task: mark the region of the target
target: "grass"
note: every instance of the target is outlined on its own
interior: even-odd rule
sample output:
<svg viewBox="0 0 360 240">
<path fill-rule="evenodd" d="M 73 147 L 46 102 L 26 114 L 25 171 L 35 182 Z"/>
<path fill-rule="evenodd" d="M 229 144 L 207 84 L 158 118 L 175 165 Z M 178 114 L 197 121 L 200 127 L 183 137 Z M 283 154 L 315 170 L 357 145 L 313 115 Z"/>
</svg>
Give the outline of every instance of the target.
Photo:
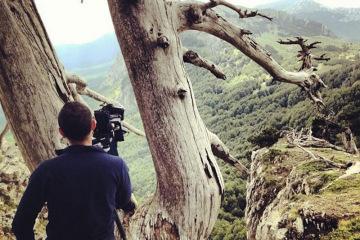
<svg viewBox="0 0 360 240">
<path fill-rule="evenodd" d="M 360 217 L 355 217 L 357 218 L 352 218 L 348 220 L 343 220 L 339 222 L 339 225 L 338 229 L 332 232 L 327 236 L 322 237 L 321 240 L 346 240 L 344 239 L 351 240 L 360 240 Z"/>
<path fill-rule="evenodd" d="M 346 172 L 342 169 L 330 168 L 321 162 L 313 161 L 305 152 L 298 148 L 288 148 L 285 140 L 281 138 L 278 143 L 272 146 L 267 152 L 260 155 L 264 171 L 262 172 L 266 185 L 271 184 L 277 187 L 282 186 L 285 181 L 288 184 L 294 184 L 295 189 L 306 184 L 310 192 L 301 190 L 292 194 L 290 203 L 280 208 L 281 215 L 286 217 L 290 222 L 300 217 L 299 211 L 303 209 L 309 210 L 316 213 L 326 213 L 327 216 L 333 216 L 339 220 L 339 226 L 327 236 L 322 238 L 324 240 L 353 239 L 351 240 L 360 239 L 360 202 L 360 174 L 352 175 L 343 179 L 338 178 Z M 359 157 L 330 149 L 319 149 L 311 148 L 309 150 L 324 157 L 329 158 L 331 157 L 333 161 L 342 163 L 350 161 L 358 161 Z M 278 173 L 282 170 L 282 174 Z"/>
</svg>

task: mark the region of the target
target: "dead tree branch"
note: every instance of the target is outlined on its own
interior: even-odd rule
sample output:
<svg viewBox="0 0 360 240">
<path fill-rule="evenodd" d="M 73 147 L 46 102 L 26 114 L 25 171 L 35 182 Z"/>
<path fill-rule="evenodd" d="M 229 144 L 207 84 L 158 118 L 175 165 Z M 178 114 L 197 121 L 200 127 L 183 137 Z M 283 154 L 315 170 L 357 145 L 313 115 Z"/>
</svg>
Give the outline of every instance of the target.
<svg viewBox="0 0 360 240">
<path fill-rule="evenodd" d="M 291 144 L 296 143 L 303 147 L 320 148 L 329 148 L 333 149 L 337 151 L 346 152 L 343 148 L 337 146 L 329 142 L 324 139 L 317 138 L 313 136 L 312 137 L 312 133 L 311 129 L 306 130 L 302 129 L 298 132 L 294 131 L 296 130 L 288 131 L 283 131 L 281 134 L 286 136 L 287 141 Z"/>
<path fill-rule="evenodd" d="M 332 130 L 329 129 L 333 129 L 334 133 L 337 134 L 341 134 L 341 138 L 344 150 L 342 151 L 346 151 L 348 153 L 352 154 L 359 155 L 359 151 L 356 145 L 356 143 L 352 133 L 352 131 L 349 127 L 345 127 L 339 124 L 339 120 L 335 117 L 335 113 L 333 116 L 328 116 L 319 118 L 324 122 L 324 127 L 326 128 L 323 130 L 327 132 Z"/>
<path fill-rule="evenodd" d="M 241 176 L 245 179 L 249 176 L 249 170 L 239 161 L 231 155 L 229 150 L 226 146 L 219 138 L 216 134 L 213 133 L 208 130 L 208 134 L 210 139 L 211 144 L 211 148 L 214 155 L 215 156 L 223 160 L 224 162 L 229 164 L 234 167 L 240 172 Z"/>
<path fill-rule="evenodd" d="M 319 61 L 328 61 L 331 59 L 324 56 L 326 55 L 324 54 L 319 57 L 316 57 L 312 55 L 311 50 L 317 48 L 317 45 L 321 43 L 322 42 L 317 41 L 307 44 L 308 40 L 301 37 L 296 37 L 296 40 L 286 39 L 288 40 L 280 40 L 277 42 L 283 45 L 299 45 L 301 49 L 298 53 L 298 55 L 297 56 L 302 63 L 302 65 L 299 70 L 300 71 L 304 70 L 305 69 L 311 69 L 313 65 L 312 62 L 313 59 Z"/>
<path fill-rule="evenodd" d="M 76 90 L 72 85 L 71 90 L 72 92 L 75 91 L 74 99 L 78 98 L 80 97 L 76 95 L 85 95 L 90 97 L 98 101 L 108 104 L 113 104 L 118 106 L 123 107 L 123 106 L 115 102 L 96 92 L 95 91 L 88 88 L 86 82 L 78 76 L 76 75 L 72 75 L 68 74 L 67 77 L 67 83 L 70 85 L 75 84 L 76 86 Z M 145 137 L 145 133 L 125 121 L 122 121 L 122 125 L 131 132 L 135 133 L 137 135 Z"/>
<path fill-rule="evenodd" d="M 319 139 L 312 136 L 311 131 L 312 130 L 308 130 L 308 134 L 304 134 L 304 132 L 302 128 L 299 132 L 294 131 L 296 130 L 288 131 L 284 131 L 283 134 L 285 134 L 287 142 L 291 145 L 295 146 L 299 148 L 310 156 L 313 160 L 320 161 L 326 164 L 326 166 L 331 167 L 343 169 L 345 169 L 349 166 L 347 164 L 343 164 L 337 163 L 331 160 L 329 160 L 317 154 L 315 154 L 308 149 L 306 149 L 310 147 L 317 148 L 331 148 L 340 151 L 344 151 L 345 153 L 345 150 L 330 143 L 323 139 Z"/>
<path fill-rule="evenodd" d="M 324 139 L 317 138 L 313 136 L 312 137 L 312 133 L 311 129 L 304 131 L 304 129 L 302 129 L 298 132 L 294 131 L 296 130 L 288 131 L 284 131 L 283 134 L 285 134 L 289 143 L 293 143 L 295 142 L 299 144 L 300 146 L 309 148 L 330 148 L 338 151 L 347 152 L 342 148 L 333 144 L 332 144 Z"/>
<path fill-rule="evenodd" d="M 78 76 L 76 75 L 67 75 L 67 81 L 68 83 L 72 83 L 76 85 L 76 89 L 77 93 L 81 95 L 85 95 L 98 101 L 105 103 L 109 103 L 124 108 L 121 104 L 115 102 L 109 99 L 93 90 L 89 88 L 88 87 L 85 81 Z"/>
<path fill-rule="evenodd" d="M 328 61 L 331 59 L 329 57 L 325 57 L 326 55 L 327 54 L 322 54 L 322 55 L 318 57 L 314 57 L 315 60 L 320 61 Z"/>
<path fill-rule="evenodd" d="M 224 74 L 222 70 L 213 63 L 203 58 L 197 53 L 191 50 L 185 49 L 184 47 L 183 52 L 183 58 L 184 62 L 193 64 L 194 65 L 209 70 L 212 74 L 218 78 L 225 80 L 226 79 L 226 75 Z"/>
<path fill-rule="evenodd" d="M 75 101 L 79 102 L 87 106 L 88 106 L 87 104 L 82 97 L 78 92 L 76 86 L 76 84 L 74 83 L 68 83 L 68 86 L 71 94 Z"/>
<path fill-rule="evenodd" d="M 311 48 L 312 49 L 318 48 L 315 46 L 319 44 L 322 42 L 317 41 L 307 44 L 308 40 L 301 37 L 296 37 L 296 40 L 287 39 L 286 41 L 283 40 L 279 40 L 278 43 L 285 45 L 299 45 L 301 49 L 302 50 L 298 51 L 298 55 L 297 56 L 302 63 L 301 67 L 300 67 L 299 71 L 310 70 L 314 70 L 312 61 L 313 59 L 319 61 L 328 61 L 331 59 L 329 58 L 325 58 L 325 54 L 324 54 L 319 57 L 314 57 L 311 52 Z M 319 78 L 317 82 L 316 80 L 312 86 L 312 90 L 306 89 L 308 88 L 303 88 L 308 94 L 310 98 L 311 99 L 312 99 L 314 103 L 320 103 L 321 106 L 324 107 L 321 96 L 320 91 L 321 88 L 325 88 L 327 87 L 323 81 Z"/>
<path fill-rule="evenodd" d="M 240 18 L 249 18 L 259 16 L 267 19 L 272 22 L 273 18 L 266 15 L 262 14 L 257 11 L 252 11 L 244 10 L 244 11 L 240 8 L 224 0 L 210 0 L 210 2 L 204 4 L 203 9 L 204 7 L 204 10 L 208 9 L 213 8 L 220 5 L 227 7 L 233 10 L 238 13 Z"/>
<path fill-rule="evenodd" d="M 245 31 L 227 21 L 216 13 L 212 8 L 220 4 L 234 9 L 234 6 L 224 1 L 211 1 L 210 3 L 200 4 L 178 3 L 178 6 L 180 14 L 180 22 L 178 28 L 178 32 L 189 30 L 196 30 L 208 33 L 217 37 L 231 44 L 238 49 L 264 69 L 277 81 L 294 84 L 299 86 L 307 92 L 311 100 L 316 104 L 320 106 L 324 106 L 320 91 L 324 87 L 326 86 L 319 76 L 315 73 L 313 68 L 305 69 L 299 72 L 291 72 L 287 71 L 283 68 L 264 50 L 247 34 L 242 34 Z M 317 44 L 313 44 L 309 47 L 313 47 Z M 301 38 L 296 41 L 301 42 Z"/>
</svg>

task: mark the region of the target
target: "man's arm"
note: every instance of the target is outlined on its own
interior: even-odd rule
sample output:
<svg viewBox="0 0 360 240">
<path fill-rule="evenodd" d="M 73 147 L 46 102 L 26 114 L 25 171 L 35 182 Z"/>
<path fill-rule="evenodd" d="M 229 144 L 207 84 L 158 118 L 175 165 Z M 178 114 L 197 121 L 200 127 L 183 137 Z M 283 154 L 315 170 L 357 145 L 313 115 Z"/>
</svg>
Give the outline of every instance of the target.
<svg viewBox="0 0 360 240">
<path fill-rule="evenodd" d="M 30 178 L 28 185 L 20 202 L 12 224 L 12 230 L 18 240 L 34 240 L 34 234 L 33 229 L 35 222 L 36 218 L 38 214 L 42 208 L 45 202 L 45 183 L 46 183 L 43 163 L 34 171 Z"/>
<path fill-rule="evenodd" d="M 126 165 L 124 161 L 122 161 L 121 168 L 120 181 L 117 189 L 116 200 L 116 207 L 117 209 L 121 208 L 125 211 L 131 211 L 135 208 L 131 206 L 131 194 L 132 190 L 131 183 L 128 171 L 128 167 Z"/>
</svg>

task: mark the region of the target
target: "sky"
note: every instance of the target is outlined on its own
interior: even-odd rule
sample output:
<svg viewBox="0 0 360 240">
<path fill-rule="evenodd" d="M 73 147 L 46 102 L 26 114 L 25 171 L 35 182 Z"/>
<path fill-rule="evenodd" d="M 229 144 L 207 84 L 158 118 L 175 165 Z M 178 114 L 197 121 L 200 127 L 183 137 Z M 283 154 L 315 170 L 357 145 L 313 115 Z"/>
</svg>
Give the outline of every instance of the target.
<svg viewBox="0 0 360 240">
<path fill-rule="evenodd" d="M 80 44 L 93 41 L 107 33 L 114 32 L 113 27 L 108 7 L 106 0 L 84 0 L 84 4 L 79 0 L 35 0 L 36 5 L 52 42 L 54 45 L 69 44 Z M 355 7 L 360 8 L 360 0 L 314 0 L 331 8 L 338 7 Z M 260 4 L 269 3 L 275 0 L 228 0 L 229 2 L 248 7 L 254 7 Z"/>
</svg>

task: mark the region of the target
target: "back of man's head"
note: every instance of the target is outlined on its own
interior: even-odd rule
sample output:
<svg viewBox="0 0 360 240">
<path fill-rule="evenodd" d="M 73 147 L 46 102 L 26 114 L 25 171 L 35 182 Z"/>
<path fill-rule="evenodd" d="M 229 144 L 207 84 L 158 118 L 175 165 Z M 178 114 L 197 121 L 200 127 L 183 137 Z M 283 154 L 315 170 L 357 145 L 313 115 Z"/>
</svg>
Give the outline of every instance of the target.
<svg viewBox="0 0 360 240">
<path fill-rule="evenodd" d="M 80 141 L 84 140 L 89 134 L 91 130 L 92 120 L 92 114 L 89 108 L 83 104 L 76 102 L 67 102 L 63 107 L 60 112 L 58 116 L 58 122 L 59 126 L 63 133 L 65 137 L 69 139 L 69 140 Z"/>
</svg>

